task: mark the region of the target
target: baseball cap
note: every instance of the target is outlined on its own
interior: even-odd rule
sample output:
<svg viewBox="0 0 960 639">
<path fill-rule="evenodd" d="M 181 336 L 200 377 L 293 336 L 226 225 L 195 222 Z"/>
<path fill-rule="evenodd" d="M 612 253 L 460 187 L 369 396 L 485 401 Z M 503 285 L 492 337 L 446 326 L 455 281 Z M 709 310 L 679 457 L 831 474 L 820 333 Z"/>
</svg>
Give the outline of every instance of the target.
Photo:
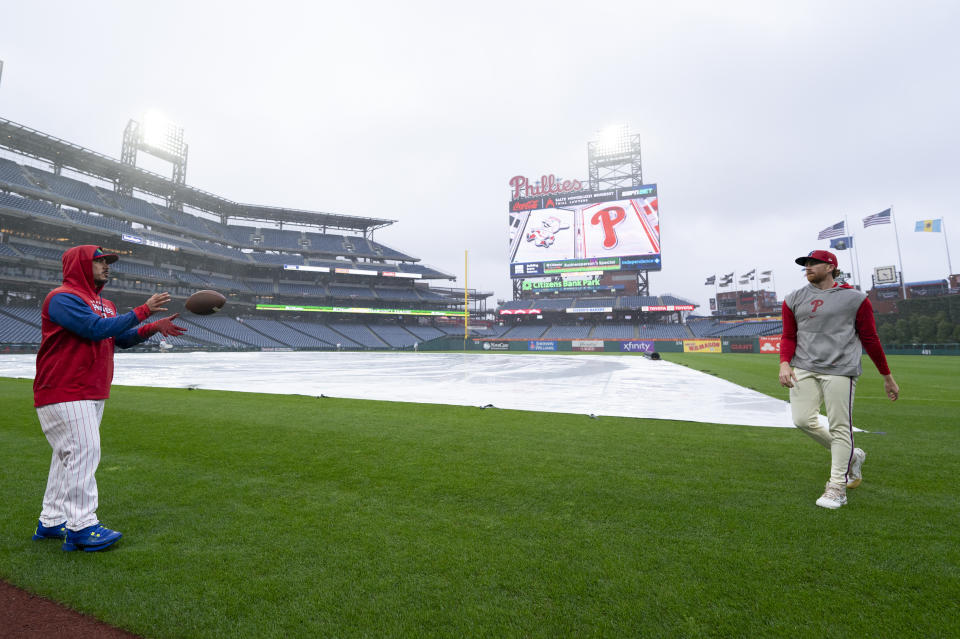
<svg viewBox="0 0 960 639">
<path fill-rule="evenodd" d="M 824 250 L 813 250 L 805 256 L 798 257 L 795 261 L 798 265 L 805 266 L 808 259 L 809 260 L 814 260 L 830 264 L 835 268 L 839 268 L 836 255 L 831 252 Z"/>
<path fill-rule="evenodd" d="M 98 247 L 94 252 L 92 256 L 92 260 L 100 259 L 105 258 L 106 263 L 111 264 L 115 262 L 119 259 L 119 255 L 104 252 L 102 248 Z"/>
</svg>

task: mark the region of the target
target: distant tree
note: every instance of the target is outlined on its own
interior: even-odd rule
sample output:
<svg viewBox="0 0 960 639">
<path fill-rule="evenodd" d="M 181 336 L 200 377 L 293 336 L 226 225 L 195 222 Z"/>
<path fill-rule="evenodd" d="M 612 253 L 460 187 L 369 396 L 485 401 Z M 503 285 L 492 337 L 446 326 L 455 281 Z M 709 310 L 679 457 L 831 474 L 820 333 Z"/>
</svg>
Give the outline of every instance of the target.
<svg viewBox="0 0 960 639">
<path fill-rule="evenodd" d="M 878 334 L 882 344 L 891 344 L 897 342 L 897 333 L 895 324 L 889 322 L 885 322 L 878 327 Z"/>
<path fill-rule="evenodd" d="M 937 330 L 937 326 L 935 320 L 930 316 L 922 316 L 917 319 L 917 335 L 920 343 L 931 343 L 936 340 Z"/>
<path fill-rule="evenodd" d="M 913 343 L 913 338 L 912 333 L 909 326 L 909 322 L 905 319 L 898 319 L 895 325 L 895 337 L 894 339 L 896 343 L 904 344 Z"/>
<path fill-rule="evenodd" d="M 950 342 L 953 336 L 955 326 L 945 318 L 937 324 L 937 332 L 936 334 L 937 342 L 942 344 Z"/>
</svg>

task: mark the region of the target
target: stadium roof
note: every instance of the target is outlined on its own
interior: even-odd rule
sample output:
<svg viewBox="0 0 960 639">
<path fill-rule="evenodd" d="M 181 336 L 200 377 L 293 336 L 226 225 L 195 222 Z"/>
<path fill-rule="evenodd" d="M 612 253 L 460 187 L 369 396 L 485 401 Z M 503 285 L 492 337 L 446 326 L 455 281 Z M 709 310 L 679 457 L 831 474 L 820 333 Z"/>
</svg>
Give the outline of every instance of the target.
<svg viewBox="0 0 960 639">
<path fill-rule="evenodd" d="M 176 183 L 161 175 L 122 163 L 118 160 L 8 120 L 0 118 L 0 147 L 46 162 L 115 183 L 122 180 L 133 188 L 164 198 L 171 198 L 188 206 L 228 219 L 259 220 L 366 232 L 393 224 L 396 220 L 382 219 L 294 209 L 241 204 L 197 188 Z"/>
</svg>

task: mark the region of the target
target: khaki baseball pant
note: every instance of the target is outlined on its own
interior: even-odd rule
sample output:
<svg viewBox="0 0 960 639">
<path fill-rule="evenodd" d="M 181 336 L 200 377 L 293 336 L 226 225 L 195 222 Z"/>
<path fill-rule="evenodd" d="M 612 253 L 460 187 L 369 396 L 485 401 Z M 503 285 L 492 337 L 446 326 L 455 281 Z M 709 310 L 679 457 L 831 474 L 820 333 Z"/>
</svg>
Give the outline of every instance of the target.
<svg viewBox="0 0 960 639">
<path fill-rule="evenodd" d="M 36 409 L 42 429 L 53 451 L 40 521 L 45 526 L 55 526 L 65 523 L 70 530 L 79 530 L 97 523 L 98 490 L 95 475 L 101 455 L 99 430 L 105 402 L 101 400 L 84 400 L 45 405 Z"/>
<path fill-rule="evenodd" d="M 854 443 L 852 421 L 852 408 L 857 378 L 816 373 L 795 367 L 796 382 L 789 392 L 792 416 L 794 424 L 831 452 L 831 465 L 830 482 L 846 486 L 847 475 L 852 460 Z M 821 426 L 818 419 L 821 403 L 825 406 L 829 428 Z"/>
</svg>

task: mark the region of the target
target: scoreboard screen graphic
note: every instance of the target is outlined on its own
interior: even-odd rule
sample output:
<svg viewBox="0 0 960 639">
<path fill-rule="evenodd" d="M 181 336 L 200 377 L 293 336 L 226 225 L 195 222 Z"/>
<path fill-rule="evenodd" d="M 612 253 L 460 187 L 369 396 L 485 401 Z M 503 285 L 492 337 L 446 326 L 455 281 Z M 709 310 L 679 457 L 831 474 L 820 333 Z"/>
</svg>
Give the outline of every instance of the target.
<svg viewBox="0 0 960 639">
<path fill-rule="evenodd" d="M 553 195 L 513 200 L 510 204 L 510 269 L 512 278 L 523 278 L 552 276 L 583 271 L 616 271 L 661 270 L 661 252 L 657 186 L 653 184 L 607 191 Z"/>
</svg>

